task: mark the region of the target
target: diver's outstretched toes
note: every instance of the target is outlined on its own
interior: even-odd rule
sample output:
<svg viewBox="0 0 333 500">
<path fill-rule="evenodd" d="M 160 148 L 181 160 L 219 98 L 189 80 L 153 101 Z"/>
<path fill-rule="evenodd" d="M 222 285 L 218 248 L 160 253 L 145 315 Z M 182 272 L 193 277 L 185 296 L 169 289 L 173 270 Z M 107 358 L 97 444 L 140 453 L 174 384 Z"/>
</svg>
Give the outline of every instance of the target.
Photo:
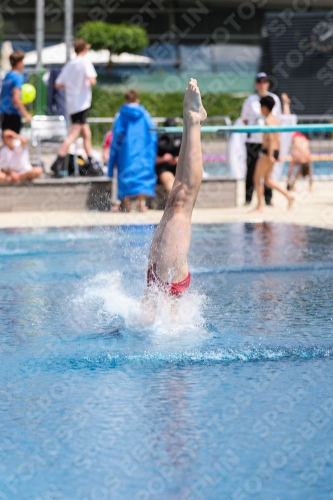
<svg viewBox="0 0 333 500">
<path fill-rule="evenodd" d="M 184 101 L 184 109 L 183 107 L 184 114 L 184 118 L 188 120 L 193 123 L 201 123 L 207 118 L 207 114 L 205 109 L 202 104 L 201 96 L 199 88 L 196 80 L 191 78 L 185 92 Z"/>
</svg>

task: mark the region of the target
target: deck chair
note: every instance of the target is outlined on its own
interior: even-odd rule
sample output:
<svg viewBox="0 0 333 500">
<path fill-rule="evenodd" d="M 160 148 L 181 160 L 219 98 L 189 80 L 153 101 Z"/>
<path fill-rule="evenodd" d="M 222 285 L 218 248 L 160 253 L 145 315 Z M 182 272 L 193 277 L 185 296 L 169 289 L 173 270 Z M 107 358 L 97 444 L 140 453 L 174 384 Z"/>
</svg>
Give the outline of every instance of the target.
<svg viewBox="0 0 333 500">
<path fill-rule="evenodd" d="M 65 117 L 61 115 L 57 116 L 35 115 L 31 121 L 31 140 L 32 146 L 36 148 L 36 155 L 38 164 L 42 166 L 42 153 L 52 155 L 53 157 L 57 155 L 59 145 L 66 139 L 68 131 Z M 79 175 L 79 172 L 75 172 L 75 175 Z"/>
</svg>

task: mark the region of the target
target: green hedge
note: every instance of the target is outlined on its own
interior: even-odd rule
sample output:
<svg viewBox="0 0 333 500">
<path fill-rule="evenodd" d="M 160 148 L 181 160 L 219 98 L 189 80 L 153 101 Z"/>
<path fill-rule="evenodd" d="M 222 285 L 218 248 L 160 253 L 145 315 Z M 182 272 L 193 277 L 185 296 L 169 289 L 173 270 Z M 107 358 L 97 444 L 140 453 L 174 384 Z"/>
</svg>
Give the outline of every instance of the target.
<svg viewBox="0 0 333 500">
<path fill-rule="evenodd" d="M 182 116 L 182 106 L 184 95 L 181 93 L 161 94 L 145 93 L 143 91 L 140 95 L 141 102 L 146 108 L 152 116 L 162 116 L 167 117 L 178 116 Z M 203 103 L 209 116 L 228 116 L 233 120 L 240 116 L 241 107 L 245 97 L 235 97 L 229 94 L 207 94 L 203 96 Z M 107 117 L 114 116 L 124 102 L 124 97 L 122 93 L 109 91 L 98 87 L 93 87 L 93 94 L 92 106 L 89 117 Z"/>
</svg>

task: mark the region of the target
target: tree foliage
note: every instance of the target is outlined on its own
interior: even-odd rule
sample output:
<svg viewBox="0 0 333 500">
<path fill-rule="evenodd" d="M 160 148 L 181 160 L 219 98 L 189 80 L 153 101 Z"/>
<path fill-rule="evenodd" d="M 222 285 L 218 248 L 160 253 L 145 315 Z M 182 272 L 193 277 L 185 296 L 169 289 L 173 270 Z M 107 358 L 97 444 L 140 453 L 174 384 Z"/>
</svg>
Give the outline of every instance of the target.
<svg viewBox="0 0 333 500">
<path fill-rule="evenodd" d="M 149 41 L 145 29 L 138 26 L 130 25 L 125 23 L 119 24 L 112 24 L 101 21 L 89 21 L 82 24 L 76 34 L 76 38 L 82 38 L 90 44 L 93 50 L 109 49 L 110 54 L 120 54 L 123 52 L 128 52 L 134 54 L 140 54 L 144 48 L 148 46 Z"/>
<path fill-rule="evenodd" d="M 1 43 L 3 38 L 4 26 L 4 21 L 3 17 L 0 12 L 0 45 Z M 0 55 L 0 59 L 1 61 L 1 57 Z"/>
<path fill-rule="evenodd" d="M 178 117 L 182 116 L 184 94 L 179 92 L 167 94 L 158 94 L 146 92 L 140 92 L 140 98 L 142 103 L 153 116 Z M 244 97 L 235 97 L 229 94 L 203 94 L 203 103 L 209 116 L 228 116 L 233 120 L 239 118 Z M 124 94 L 118 92 L 114 92 L 97 86 L 93 88 L 93 94 L 92 107 L 90 112 L 90 116 L 103 117 L 113 117 L 124 103 Z"/>
</svg>

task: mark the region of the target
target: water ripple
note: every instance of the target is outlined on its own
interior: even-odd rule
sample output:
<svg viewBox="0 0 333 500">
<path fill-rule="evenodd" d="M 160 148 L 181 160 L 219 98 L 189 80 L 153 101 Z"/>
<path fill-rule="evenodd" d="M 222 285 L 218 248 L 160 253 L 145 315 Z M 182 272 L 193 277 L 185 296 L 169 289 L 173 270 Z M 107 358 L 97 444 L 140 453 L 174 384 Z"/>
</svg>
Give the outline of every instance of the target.
<svg viewBox="0 0 333 500">
<path fill-rule="evenodd" d="M 276 346 L 268 347 L 266 346 L 242 348 L 222 348 L 202 351 L 198 350 L 179 352 L 147 352 L 138 354 L 108 353 L 96 357 L 87 355 L 80 359 L 70 361 L 77 368 L 83 365 L 96 367 L 102 365 L 113 367 L 119 366 L 125 364 L 143 365 L 150 364 L 171 364 L 175 365 L 194 364 L 207 364 L 238 361 L 245 362 L 268 361 L 276 361 L 284 359 L 300 359 L 329 358 L 333 358 L 333 345 L 327 346 L 317 346 L 307 347 L 299 345 L 294 347 Z"/>
</svg>

